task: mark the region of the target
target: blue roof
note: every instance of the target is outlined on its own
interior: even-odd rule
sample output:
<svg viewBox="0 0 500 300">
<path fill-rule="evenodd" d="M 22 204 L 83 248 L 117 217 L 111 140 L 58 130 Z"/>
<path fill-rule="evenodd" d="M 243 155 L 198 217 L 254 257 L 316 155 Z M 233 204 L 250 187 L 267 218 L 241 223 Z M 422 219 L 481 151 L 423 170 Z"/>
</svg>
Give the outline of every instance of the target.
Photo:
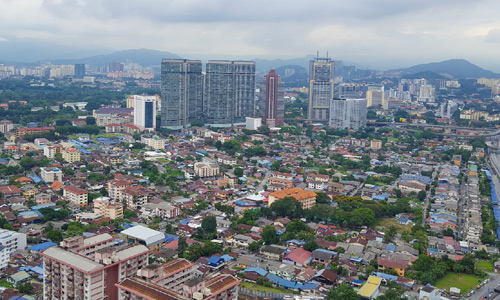
<svg viewBox="0 0 500 300">
<path fill-rule="evenodd" d="M 431 252 L 436 252 L 437 254 L 438 250 L 434 248 L 428 248 L 428 251 Z"/>
<path fill-rule="evenodd" d="M 214 265 L 215 265 L 219 264 L 221 260 L 225 260 L 221 257 L 217 256 L 213 256 L 208 259 L 209 264 Z"/>
<path fill-rule="evenodd" d="M 188 219 L 187 219 L 182 220 L 178 223 L 182 225 L 187 225 L 190 221 L 189 217 Z"/>
<path fill-rule="evenodd" d="M 47 242 L 42 243 L 35 245 L 34 245 L 28 248 L 28 250 L 33 251 L 43 251 L 49 248 L 57 245 L 57 243 L 54 243 L 49 241 Z"/>
<path fill-rule="evenodd" d="M 250 267 L 252 268 L 248 268 L 243 271 L 246 272 L 254 272 L 259 274 L 260 275 L 265 277 L 268 273 L 267 271 L 261 268 L 255 267 Z"/>
<path fill-rule="evenodd" d="M 376 195 L 372 195 L 372 199 L 374 200 L 378 200 L 383 201 L 381 200 L 386 200 L 386 197 L 385 197 L 381 195 L 380 196 Z"/>
<path fill-rule="evenodd" d="M 385 279 L 391 280 L 393 281 L 397 281 L 398 277 L 393 275 L 388 274 L 379 272 L 374 272 L 375 276 Z"/>
<path fill-rule="evenodd" d="M 389 244 L 386 246 L 386 250 L 390 251 L 395 252 L 397 247 L 395 246 L 397 245 Z"/>
<path fill-rule="evenodd" d="M 165 242 L 168 243 L 179 239 L 179 237 L 171 234 L 165 234 Z"/>
<path fill-rule="evenodd" d="M 221 256 L 222 260 L 223 258 L 225 262 L 226 262 L 230 261 L 234 259 L 235 258 L 227 254 L 225 254 Z"/>
<path fill-rule="evenodd" d="M 315 289 L 320 285 L 311 283 L 307 283 L 303 285 L 302 289 Z"/>
<path fill-rule="evenodd" d="M 36 266 L 32 268 L 31 271 L 32 272 L 36 273 L 40 275 L 41 274 L 43 274 L 44 270 L 43 272 L 43 268 L 38 267 L 40 266 Z"/>
<path fill-rule="evenodd" d="M 38 210 L 42 208 L 44 208 L 56 206 L 56 204 L 54 203 L 47 203 L 49 204 L 36 205 L 31 207 L 32 210 Z"/>
</svg>

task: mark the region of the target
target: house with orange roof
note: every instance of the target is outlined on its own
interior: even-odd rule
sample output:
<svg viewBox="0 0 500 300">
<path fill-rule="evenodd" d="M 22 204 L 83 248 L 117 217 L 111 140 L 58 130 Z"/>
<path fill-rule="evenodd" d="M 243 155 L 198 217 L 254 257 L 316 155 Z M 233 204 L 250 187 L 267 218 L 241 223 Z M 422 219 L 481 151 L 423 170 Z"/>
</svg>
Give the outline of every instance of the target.
<svg viewBox="0 0 500 300">
<path fill-rule="evenodd" d="M 311 191 L 306 191 L 302 189 L 296 187 L 294 188 L 285 189 L 283 190 L 274 192 L 269 195 L 269 199 L 268 204 L 269 206 L 278 199 L 282 199 L 286 197 L 293 197 L 302 204 L 302 209 L 309 209 L 313 207 L 316 203 L 316 193 Z"/>
</svg>

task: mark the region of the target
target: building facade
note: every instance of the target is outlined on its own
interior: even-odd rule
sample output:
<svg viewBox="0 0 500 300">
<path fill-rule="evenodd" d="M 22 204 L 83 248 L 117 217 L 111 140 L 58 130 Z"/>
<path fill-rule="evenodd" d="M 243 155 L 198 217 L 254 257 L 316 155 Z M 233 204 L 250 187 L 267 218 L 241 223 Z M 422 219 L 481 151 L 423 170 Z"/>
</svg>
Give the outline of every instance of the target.
<svg viewBox="0 0 500 300">
<path fill-rule="evenodd" d="M 265 105 L 264 116 L 263 120 L 265 124 L 270 127 L 281 126 L 284 122 L 284 85 L 279 75 L 274 71 L 276 70 L 272 69 L 265 77 Z"/>
<path fill-rule="evenodd" d="M 63 249 L 59 247 L 53 247 L 49 248 L 42 253 L 44 277 L 43 296 L 44 299 L 87 299 L 91 300 L 106 299 L 118 299 L 118 288 L 114 285 L 122 280 L 135 276 L 138 270 L 147 265 L 148 254 L 149 250 L 145 245 L 137 245 L 120 251 L 112 248 L 103 249 L 94 253 L 94 258 L 87 257 Z"/>
<path fill-rule="evenodd" d="M 205 89 L 204 109 L 205 123 L 215 126 L 228 126 L 238 123 L 245 123 L 245 117 L 253 117 L 255 113 L 255 75 L 256 69 L 255 62 L 245 61 L 217 61 L 213 60 L 208 62 L 206 66 Z"/>
<path fill-rule="evenodd" d="M 330 108 L 329 110 L 330 102 L 334 95 L 334 82 L 333 78 L 334 70 L 334 66 L 333 61 L 329 58 L 320 58 L 318 57 L 310 61 L 309 70 L 309 101 L 308 118 L 319 121 L 328 122 L 329 120 Z"/>
<path fill-rule="evenodd" d="M 164 59 L 161 66 L 161 94 L 162 100 L 161 123 L 161 127 L 176 129 L 188 126 L 193 120 L 203 120 L 203 85 L 202 64 L 200 60 Z"/>
<path fill-rule="evenodd" d="M 45 183 L 52 183 L 55 181 L 63 182 L 62 181 L 62 172 L 60 169 L 56 168 L 42 168 L 44 167 L 40 168 L 40 175 L 42 179 Z"/>
<path fill-rule="evenodd" d="M 63 196 L 71 202 L 80 206 L 84 206 L 88 204 L 88 196 L 89 192 L 86 190 L 73 186 L 66 186 L 64 187 L 63 188 Z"/>
<path fill-rule="evenodd" d="M 352 129 L 357 130 L 362 127 L 366 126 L 367 107 L 367 103 L 366 99 L 332 99 L 330 107 L 330 120 L 329 125 L 335 128 L 344 129 Z"/>
<path fill-rule="evenodd" d="M 77 149 L 68 147 L 62 151 L 62 157 L 66 162 L 71 163 L 79 161 L 81 156 L 80 151 Z"/>
<path fill-rule="evenodd" d="M 156 107 L 157 101 L 155 96 L 148 96 L 134 95 L 134 125 L 138 127 L 141 130 L 156 130 Z"/>
</svg>

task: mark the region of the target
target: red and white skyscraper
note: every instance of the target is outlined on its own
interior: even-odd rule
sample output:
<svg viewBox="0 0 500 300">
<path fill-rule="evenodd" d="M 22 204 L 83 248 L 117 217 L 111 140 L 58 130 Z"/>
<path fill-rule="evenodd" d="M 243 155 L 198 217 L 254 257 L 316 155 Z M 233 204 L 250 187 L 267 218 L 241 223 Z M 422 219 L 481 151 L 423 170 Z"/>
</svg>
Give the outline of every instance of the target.
<svg viewBox="0 0 500 300">
<path fill-rule="evenodd" d="M 284 121 L 284 86 L 279 75 L 274 71 L 276 70 L 272 69 L 265 77 L 266 84 L 265 85 L 265 104 L 264 119 L 263 117 L 264 124 L 270 127 L 279 126 L 283 125 Z"/>
</svg>

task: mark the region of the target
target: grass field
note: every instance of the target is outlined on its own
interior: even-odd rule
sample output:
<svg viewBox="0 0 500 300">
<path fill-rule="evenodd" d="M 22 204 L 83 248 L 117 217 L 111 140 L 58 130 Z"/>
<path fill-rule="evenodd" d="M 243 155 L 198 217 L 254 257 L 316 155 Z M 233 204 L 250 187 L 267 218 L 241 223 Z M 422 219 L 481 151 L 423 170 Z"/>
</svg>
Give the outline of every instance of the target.
<svg viewBox="0 0 500 300">
<path fill-rule="evenodd" d="M 285 293 L 289 294 L 292 293 L 291 291 L 287 291 L 287 290 L 270 287 L 267 287 L 255 284 L 248 282 L 241 282 L 239 286 L 243 288 L 261 292 L 280 293 Z"/>
<path fill-rule="evenodd" d="M 480 268 L 481 269 L 486 272 L 492 272 L 493 270 L 493 263 L 490 262 L 490 261 L 484 260 L 486 261 L 480 261 L 476 263 L 476 267 Z"/>
<path fill-rule="evenodd" d="M 478 283 L 479 283 L 484 279 L 482 279 L 470 274 L 456 273 L 449 273 L 444 277 L 437 282 L 435 286 L 440 289 L 448 290 L 452 287 L 456 287 L 461 289 L 462 296 L 466 294 L 471 290 L 476 287 Z"/>
<path fill-rule="evenodd" d="M 385 218 L 383 218 L 378 220 L 376 225 L 377 229 L 387 228 L 388 227 L 393 226 L 396 228 L 398 232 L 406 231 L 410 231 L 412 226 L 410 225 L 403 225 L 399 224 L 397 220 L 393 219 Z"/>
</svg>

